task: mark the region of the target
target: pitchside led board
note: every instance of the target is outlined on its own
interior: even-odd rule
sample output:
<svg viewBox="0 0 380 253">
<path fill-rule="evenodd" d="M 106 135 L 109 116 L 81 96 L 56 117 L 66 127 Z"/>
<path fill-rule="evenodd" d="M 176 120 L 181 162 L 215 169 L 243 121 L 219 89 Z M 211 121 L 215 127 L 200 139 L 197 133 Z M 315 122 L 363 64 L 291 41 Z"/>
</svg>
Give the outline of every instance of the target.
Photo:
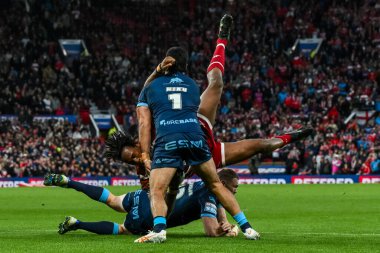
<svg viewBox="0 0 380 253">
<path fill-rule="evenodd" d="M 301 176 L 279 175 L 241 175 L 239 178 L 239 184 L 352 184 L 356 183 L 367 184 L 380 184 L 380 175 L 368 175 L 364 176 L 354 175 L 327 175 Z M 71 180 L 80 182 L 91 185 L 104 187 L 105 186 L 139 186 L 140 182 L 138 176 L 124 176 L 122 177 L 77 177 L 71 178 Z M 44 187 L 43 182 L 45 178 L 39 177 L 33 177 L 29 178 L 0 178 L 0 188 L 27 187 Z M 202 180 L 199 177 L 193 177 L 185 180 L 185 183 L 191 183 Z"/>
</svg>

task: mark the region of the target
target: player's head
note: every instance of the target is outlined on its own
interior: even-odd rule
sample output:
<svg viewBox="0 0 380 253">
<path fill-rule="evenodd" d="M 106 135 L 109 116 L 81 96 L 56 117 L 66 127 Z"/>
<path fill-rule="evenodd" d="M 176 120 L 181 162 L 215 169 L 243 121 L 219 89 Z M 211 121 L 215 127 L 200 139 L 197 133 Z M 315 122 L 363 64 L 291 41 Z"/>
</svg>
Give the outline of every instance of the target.
<svg viewBox="0 0 380 253">
<path fill-rule="evenodd" d="M 172 47 L 167 50 L 166 56 L 170 56 L 174 58 L 175 59 L 175 63 L 172 68 L 171 71 L 174 72 L 178 71 L 179 72 L 187 72 L 188 53 L 187 52 L 184 48 L 180 47 Z"/>
<path fill-rule="evenodd" d="M 237 190 L 239 184 L 238 183 L 239 178 L 236 172 L 230 169 L 223 169 L 218 172 L 218 175 L 220 179 L 224 186 L 234 194 L 236 194 Z"/>
<path fill-rule="evenodd" d="M 134 139 L 132 136 L 121 131 L 118 131 L 109 136 L 105 143 L 105 151 L 104 156 L 109 159 L 120 160 L 127 163 L 132 164 L 137 164 L 141 162 L 141 152 L 140 148 L 136 144 Z"/>
</svg>

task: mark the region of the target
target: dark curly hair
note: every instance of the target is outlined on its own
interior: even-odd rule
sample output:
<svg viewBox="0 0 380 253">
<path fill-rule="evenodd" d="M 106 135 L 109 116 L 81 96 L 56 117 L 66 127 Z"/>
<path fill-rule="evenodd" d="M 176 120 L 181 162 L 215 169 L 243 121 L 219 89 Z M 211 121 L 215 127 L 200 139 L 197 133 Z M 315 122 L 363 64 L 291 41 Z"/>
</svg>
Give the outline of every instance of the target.
<svg viewBox="0 0 380 253">
<path fill-rule="evenodd" d="M 121 160 L 121 154 L 123 147 L 128 146 L 135 146 L 135 142 L 133 137 L 129 134 L 127 134 L 121 131 L 117 131 L 107 138 L 106 142 L 105 143 L 105 149 L 104 156 L 109 159 Z"/>
</svg>

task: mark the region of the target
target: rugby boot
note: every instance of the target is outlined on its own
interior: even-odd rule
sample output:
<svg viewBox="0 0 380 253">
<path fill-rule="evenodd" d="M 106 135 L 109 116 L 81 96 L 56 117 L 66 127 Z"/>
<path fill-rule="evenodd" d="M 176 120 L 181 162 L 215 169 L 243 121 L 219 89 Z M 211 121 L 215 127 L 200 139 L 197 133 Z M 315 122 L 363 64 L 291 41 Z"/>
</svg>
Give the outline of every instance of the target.
<svg viewBox="0 0 380 253">
<path fill-rule="evenodd" d="M 227 14 L 225 14 L 222 18 L 220 22 L 219 28 L 219 32 L 218 36 L 220 39 L 224 39 L 229 40 L 230 38 L 230 34 L 233 23 L 233 19 L 231 15 Z"/>
<path fill-rule="evenodd" d="M 76 225 L 78 221 L 77 219 L 71 216 L 67 216 L 65 219 L 65 221 L 59 224 L 58 229 L 59 227 L 58 233 L 62 235 L 70 231 L 77 230 Z"/>
</svg>

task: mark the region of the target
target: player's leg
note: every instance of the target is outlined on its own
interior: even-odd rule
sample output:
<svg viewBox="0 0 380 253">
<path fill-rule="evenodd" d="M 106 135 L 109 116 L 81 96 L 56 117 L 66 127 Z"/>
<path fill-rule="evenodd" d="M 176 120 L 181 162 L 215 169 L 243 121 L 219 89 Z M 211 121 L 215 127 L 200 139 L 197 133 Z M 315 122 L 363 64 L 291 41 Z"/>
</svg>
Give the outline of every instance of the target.
<svg viewBox="0 0 380 253">
<path fill-rule="evenodd" d="M 245 160 L 250 158 L 258 153 L 264 153 L 273 151 L 284 146 L 284 142 L 278 138 L 274 138 L 272 139 L 248 139 L 235 142 L 230 142 L 224 143 L 225 161 L 225 165 L 229 165 L 237 163 Z"/>
<path fill-rule="evenodd" d="M 228 165 L 240 162 L 249 158 L 258 153 L 262 153 L 269 152 L 273 151 L 286 145 L 303 139 L 311 135 L 314 131 L 310 128 L 303 128 L 287 133 L 277 136 L 271 139 L 248 139 L 235 142 L 225 143 L 224 144 L 225 165 Z"/>
<path fill-rule="evenodd" d="M 50 174 L 44 177 L 44 185 L 49 186 L 59 186 L 65 188 L 71 188 L 83 193 L 92 199 L 99 202 L 107 204 L 111 208 L 119 212 L 125 212 L 125 211 L 122 205 L 123 200 L 126 195 L 117 196 L 113 195 L 108 189 L 96 186 L 89 185 L 71 180 L 64 175 L 56 174 Z"/>
<path fill-rule="evenodd" d="M 201 101 L 198 112 L 208 118 L 212 125 L 214 124 L 218 106 L 223 89 L 223 79 L 225 59 L 225 48 L 228 42 L 232 25 L 232 16 L 228 15 L 224 15 L 220 22 L 220 29 L 217 42 L 216 48 L 207 70 L 208 86 L 201 96 Z"/>
<path fill-rule="evenodd" d="M 70 231 L 78 230 L 79 229 L 98 234 L 105 235 L 109 235 L 128 234 L 128 229 L 127 231 L 123 224 L 119 224 L 112 222 L 107 221 L 93 222 L 84 222 L 77 219 L 71 216 L 69 216 L 65 218 L 64 222 L 60 223 L 58 233 L 60 234 L 64 234 Z"/>
<path fill-rule="evenodd" d="M 210 190 L 214 193 L 225 209 L 226 209 L 239 225 L 245 235 L 247 239 L 259 239 L 260 235 L 252 228 L 244 214 L 241 210 L 239 205 L 233 193 L 223 186 L 216 172 L 216 168 L 213 159 L 210 159 L 209 161 L 193 167 L 195 171 L 202 179 Z"/>
<path fill-rule="evenodd" d="M 136 243 L 150 243 L 148 242 L 160 243 L 166 241 L 166 219 L 168 208 L 165 200 L 166 192 L 168 188 L 170 183 L 175 175 L 177 170 L 176 168 L 168 168 L 164 168 L 152 169 L 150 176 L 149 182 L 150 186 L 150 202 L 153 219 L 153 231 L 152 231 L 146 235 L 139 238 L 134 241 Z"/>
<path fill-rule="evenodd" d="M 150 183 L 150 199 L 152 214 L 154 218 L 154 229 L 153 227 L 154 232 L 158 233 L 162 230 L 166 230 L 166 218 L 168 209 L 167 204 L 165 200 L 166 192 L 170 183 L 175 175 L 177 170 L 176 168 L 158 168 L 160 169 L 155 169 L 151 171 L 149 183 Z"/>
</svg>

